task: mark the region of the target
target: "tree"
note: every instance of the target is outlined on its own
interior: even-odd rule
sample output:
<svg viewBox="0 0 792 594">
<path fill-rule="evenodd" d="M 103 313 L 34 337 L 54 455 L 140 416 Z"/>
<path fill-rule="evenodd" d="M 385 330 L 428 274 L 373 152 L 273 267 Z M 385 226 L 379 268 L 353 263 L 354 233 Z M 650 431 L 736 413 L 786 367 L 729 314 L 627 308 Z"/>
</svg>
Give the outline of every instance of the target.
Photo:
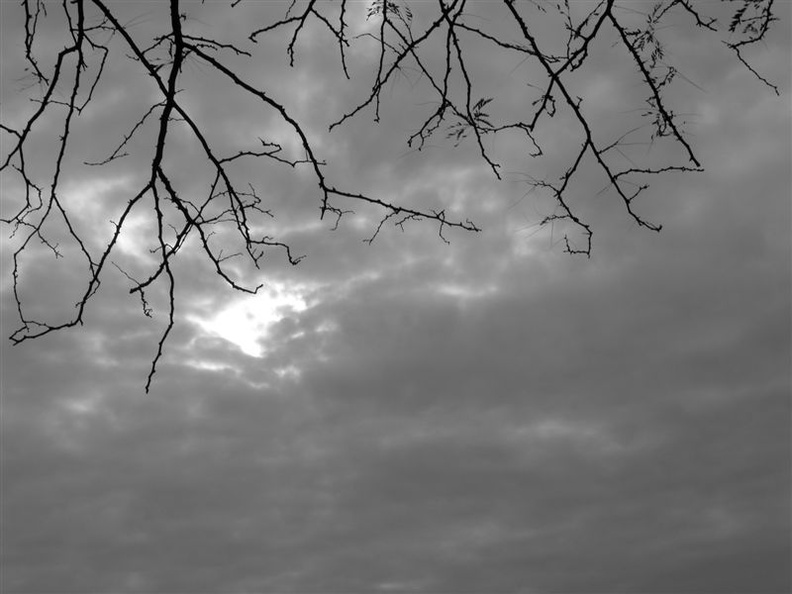
<svg viewBox="0 0 792 594">
<path fill-rule="evenodd" d="M 540 179 L 523 172 L 529 185 L 552 196 L 557 207 L 540 224 L 564 223 L 576 232 L 563 236 L 567 253 L 591 255 L 593 228 L 574 209 L 570 187 L 585 163 L 598 169 L 608 192 L 615 197 L 638 226 L 658 232 L 662 226 L 642 217 L 636 203 L 654 175 L 702 170 L 685 128 L 685 120 L 666 97 L 673 85 L 690 83 L 676 65 L 667 62 L 664 27 L 669 23 L 694 27 L 718 40 L 766 86 L 780 91 L 746 60 L 745 52 L 766 37 L 775 18 L 772 0 L 726 0 L 715 6 L 683 0 L 659 0 L 652 5 L 606 0 L 583 2 L 528 0 L 439 0 L 410 6 L 407 0 L 374 0 L 365 8 L 369 29 L 355 34 L 351 26 L 352 0 L 293 0 L 274 21 L 251 23 L 246 38 L 222 39 L 204 35 L 191 15 L 198 4 L 169 0 L 165 20 L 144 33 L 107 0 L 63 0 L 57 5 L 38 0 L 22 0 L 26 89 L 34 107 L 20 122 L 0 124 L 4 140 L 0 169 L 19 200 L 14 212 L 3 218 L 18 242 L 13 254 L 13 292 L 21 325 L 9 338 L 16 344 L 83 323 L 85 312 L 112 265 L 125 274 L 147 317 L 153 315 L 146 294 L 154 285 L 163 284 L 169 297 L 167 324 L 158 343 L 146 384 L 148 390 L 175 320 L 175 276 L 172 265 L 189 237 L 196 237 L 205 257 L 228 287 L 254 294 L 261 286 L 249 286 L 235 276 L 229 261 L 242 256 L 258 267 L 265 253 L 278 249 L 292 265 L 302 260 L 287 242 L 260 230 L 260 220 L 275 216 L 258 189 L 241 176 L 236 165 L 251 159 L 313 176 L 321 219 L 329 217 L 336 228 L 353 203 L 380 212 L 367 242 L 373 242 L 387 223 L 400 227 L 417 222 L 432 224 L 443 241 L 448 230 L 480 231 L 472 220 L 454 218 L 442 209 L 416 208 L 337 184 L 305 126 L 275 92 L 241 76 L 234 64 L 260 57 L 256 50 L 264 41 L 283 40 L 289 65 L 300 69 L 299 49 L 306 40 L 327 44 L 338 56 L 338 77 L 351 78 L 350 53 L 363 44 L 370 48 L 370 92 L 338 114 L 329 131 L 367 115 L 377 122 L 386 106 L 385 91 L 404 77 L 434 97 L 406 140 L 409 147 L 420 151 L 438 137 L 453 144 L 472 143 L 496 180 L 505 175 L 491 148 L 493 137 L 518 138 L 528 157 L 543 156 L 542 130 L 563 117 L 573 124 L 576 136 L 560 176 Z M 88 175 L 142 150 L 149 154 L 143 180 L 133 193 L 118 198 L 109 238 L 97 252 L 74 220 L 77 215 L 60 197 L 67 175 Z M 185 73 L 222 78 L 229 91 L 257 101 L 263 113 L 287 131 L 301 153 L 295 154 L 273 137 L 227 147 L 190 111 L 190 97 L 201 91 Z M 124 60 L 147 75 L 155 96 L 111 151 L 97 159 L 72 139 L 102 103 L 102 82 L 110 68 Z M 80 258 L 86 267 L 85 287 L 71 318 L 49 322 L 27 313 L 19 287 L 25 256 L 38 243 L 57 258 Z M 617 137 L 604 137 L 575 86 L 576 78 L 604 51 L 629 63 L 635 81 L 643 87 L 643 101 Z M 474 51 L 483 44 L 526 65 L 525 96 L 517 113 L 509 113 L 498 94 L 482 83 Z M 151 213 L 157 236 L 151 251 L 155 258 L 141 281 L 113 261 L 124 226 L 139 211 Z M 211 173 L 202 193 L 186 192 L 168 162 L 171 138 L 186 132 L 200 148 L 194 160 Z M 37 128 L 54 117 L 60 136 L 49 139 L 48 172 L 30 165 Z M 672 160 L 647 154 L 628 156 L 629 147 L 656 144 L 675 147 Z M 71 248 L 67 251 L 52 238 L 58 228 Z M 64 46 L 54 45 L 52 30 L 63 34 Z M 243 0 L 233 0 L 226 10 L 238 9 Z"/>
</svg>

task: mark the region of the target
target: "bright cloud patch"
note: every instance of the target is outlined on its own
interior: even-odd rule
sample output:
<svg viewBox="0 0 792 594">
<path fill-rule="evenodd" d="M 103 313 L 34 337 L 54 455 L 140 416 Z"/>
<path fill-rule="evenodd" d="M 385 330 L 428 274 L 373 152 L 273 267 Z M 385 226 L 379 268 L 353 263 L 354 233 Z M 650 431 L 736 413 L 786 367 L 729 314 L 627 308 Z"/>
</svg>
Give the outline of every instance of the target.
<svg viewBox="0 0 792 594">
<path fill-rule="evenodd" d="M 103 179 L 92 179 L 88 181 L 76 181 L 66 185 L 61 194 L 70 212 L 79 213 L 80 217 L 93 220 L 101 218 L 107 209 L 107 205 L 114 193 L 120 192 L 129 185 L 130 179 L 126 177 Z"/>
<path fill-rule="evenodd" d="M 190 316 L 191 321 L 195 322 L 210 335 L 218 336 L 234 344 L 247 354 L 254 357 L 261 357 L 265 350 L 260 341 L 266 337 L 269 327 L 291 313 L 301 312 L 307 308 L 306 302 L 299 290 L 278 284 L 274 284 L 256 294 L 233 301 L 214 315 L 208 317 Z"/>
<path fill-rule="evenodd" d="M 457 299 L 464 302 L 465 301 L 473 300 L 495 294 L 497 291 L 497 287 L 492 285 L 482 287 L 459 284 L 444 283 L 438 285 L 436 288 L 437 293 Z"/>
</svg>

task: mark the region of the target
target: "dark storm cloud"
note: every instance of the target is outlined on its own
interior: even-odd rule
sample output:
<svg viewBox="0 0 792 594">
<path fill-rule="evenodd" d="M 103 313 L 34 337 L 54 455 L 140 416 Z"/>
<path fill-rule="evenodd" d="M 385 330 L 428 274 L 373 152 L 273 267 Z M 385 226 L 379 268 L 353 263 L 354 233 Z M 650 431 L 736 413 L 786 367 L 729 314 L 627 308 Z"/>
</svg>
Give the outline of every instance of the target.
<svg viewBox="0 0 792 594">
<path fill-rule="evenodd" d="M 337 178 L 417 203 L 456 207 L 485 226 L 478 236 L 451 234 L 448 246 L 427 226 L 386 229 L 371 246 L 364 245 L 378 219 L 364 208 L 333 232 L 316 223 L 316 192 L 289 171 L 267 171 L 265 190 L 283 214 L 273 223 L 310 257 L 294 269 L 270 263 L 262 280 L 295 286 L 308 308 L 286 311 L 261 340 L 265 355 L 253 358 L 189 320 L 227 307 L 231 297 L 194 252 L 185 252 L 178 267 L 178 325 L 149 396 L 141 391 L 166 311 L 163 295 L 153 290 L 154 320 L 143 317 L 120 272 L 103 286 L 83 328 L 3 350 L 3 587 L 14 592 L 697 592 L 782 592 L 789 588 L 790 157 L 788 98 L 765 94 L 742 68 L 724 68 L 695 45 L 678 45 L 679 55 L 692 55 L 686 74 L 708 91 L 694 95 L 695 131 L 708 172 L 661 181 L 639 206 L 666 227 L 659 236 L 634 228 L 610 196 L 579 205 L 597 223 L 594 255 L 589 261 L 562 255 L 556 242 L 562 229 L 531 235 L 547 203 L 514 180 L 496 186 L 467 149 L 404 154 L 404 101 L 393 100 L 397 115 L 377 127 L 358 121 L 320 146 L 337 160 Z M 369 82 L 355 77 L 346 91 L 316 74 L 336 59 L 318 43 L 297 49 L 307 74 L 283 80 L 278 92 L 311 121 L 312 134 L 325 125 L 322 99 L 344 105 Z M 21 285 L 43 311 L 66 311 L 82 281 L 67 268 L 40 268 L 38 259 Z M 223 87 L 203 86 L 203 119 L 232 134 L 261 116 L 254 105 L 223 103 Z M 788 37 L 784 32 L 757 61 L 788 90 Z M 605 65 L 585 86 L 593 109 L 622 94 L 604 84 L 611 70 Z M 103 192 L 90 220 L 107 220 L 112 197 L 127 181 Z M 13 306 L 4 283 L 3 332 L 15 327 Z M 135 157 L 108 181 L 133 177 L 142 157 Z M 143 270 L 139 245 L 129 242 L 126 263 Z M 243 20 L 229 15 L 217 32 L 231 36 Z M 265 75 L 263 66 L 239 65 L 252 80 Z M 268 77 L 289 73 L 283 62 Z"/>
</svg>

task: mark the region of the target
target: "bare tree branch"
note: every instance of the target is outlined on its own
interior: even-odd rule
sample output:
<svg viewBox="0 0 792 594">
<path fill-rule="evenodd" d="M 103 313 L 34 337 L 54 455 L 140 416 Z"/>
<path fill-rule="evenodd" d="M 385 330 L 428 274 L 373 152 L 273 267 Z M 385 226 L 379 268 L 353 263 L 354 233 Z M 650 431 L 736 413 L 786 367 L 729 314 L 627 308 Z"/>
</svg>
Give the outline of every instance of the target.
<svg viewBox="0 0 792 594">
<path fill-rule="evenodd" d="M 594 229 L 578 211 L 579 191 L 572 190 L 586 163 L 596 167 L 613 196 L 637 225 L 658 232 L 662 225 L 643 219 L 635 203 L 656 175 L 701 171 L 701 163 L 667 91 L 683 73 L 666 59 L 662 25 L 673 14 L 704 34 L 717 37 L 755 77 L 779 94 L 779 89 L 750 64 L 746 52 L 769 36 L 775 17 L 773 0 L 722 0 L 731 17 L 724 27 L 707 10 L 711 6 L 686 0 L 661 0 L 633 9 L 614 0 L 588 2 L 501 0 L 486 5 L 494 18 L 479 19 L 468 0 L 433 0 L 411 8 L 405 0 L 374 0 L 365 11 L 370 28 L 358 36 L 350 35 L 353 7 L 348 0 L 293 0 L 279 20 L 250 28 L 247 38 L 226 40 L 191 31 L 189 13 L 194 7 L 179 0 L 168 0 L 164 32 L 139 31 L 133 21 L 123 22 L 118 8 L 105 0 L 61 0 L 59 4 L 22 0 L 20 13 L 24 28 L 25 91 L 35 106 L 21 124 L 0 123 L 0 133 L 10 141 L 0 164 L 0 173 L 19 184 L 19 206 L 3 220 L 17 242 L 11 274 L 20 327 L 9 338 L 16 344 L 84 323 L 85 313 L 112 263 L 130 284 L 129 292 L 141 300 L 144 316 L 154 315 L 146 292 L 159 285 L 167 296 L 167 316 L 145 384 L 148 392 L 176 321 L 176 258 L 192 236 L 217 276 L 233 290 L 255 294 L 262 285 L 248 286 L 228 263 L 241 257 L 257 268 L 265 255 L 277 249 L 292 266 L 302 261 L 286 240 L 259 232 L 259 220 L 275 217 L 273 209 L 249 180 L 241 179 L 236 164 L 250 160 L 308 173 L 316 187 L 320 217 L 335 216 L 335 229 L 354 203 L 380 213 L 366 242 L 372 243 L 389 224 L 402 229 L 409 223 L 433 224 L 443 242 L 447 230 L 481 231 L 476 222 L 450 218 L 440 206 L 418 208 L 338 185 L 295 110 L 276 99 L 277 92 L 247 79 L 237 67 L 241 60 L 256 60 L 258 43 L 284 33 L 287 64 L 298 69 L 298 46 L 317 29 L 340 55 L 340 75 L 352 78 L 349 50 L 357 45 L 369 48 L 369 89 L 330 123 L 330 132 L 370 111 L 375 124 L 387 108 L 386 87 L 406 75 L 432 96 L 431 106 L 404 140 L 420 152 L 435 136 L 456 146 L 472 141 L 483 164 L 497 181 L 503 175 L 490 139 L 509 132 L 519 133 L 527 157 L 544 156 L 540 131 L 561 117 L 573 123 L 579 139 L 569 147 L 561 176 L 541 179 L 525 173 L 531 185 L 551 195 L 557 207 L 540 224 L 568 223 L 577 237 L 564 236 L 565 251 L 590 256 Z M 281 142 L 259 136 L 255 147 L 241 142 L 229 150 L 191 110 L 188 98 L 200 92 L 185 74 L 185 66 L 195 66 L 225 80 L 229 92 L 256 102 L 261 115 L 286 129 L 302 154 L 289 155 Z M 597 40 L 604 38 L 636 67 L 629 75 L 646 91 L 640 108 L 645 124 L 626 123 L 625 129 L 608 139 L 574 88 L 594 60 Z M 78 224 L 80 217 L 62 197 L 64 181 L 79 163 L 99 172 L 142 150 L 147 151 L 142 181 L 114 204 L 111 234 L 97 250 Z M 96 105 L 109 69 L 125 60 L 154 83 L 154 96 L 104 155 L 73 140 Z M 22 288 L 24 256 L 40 244 L 58 260 L 78 257 L 85 281 L 72 315 L 60 320 L 45 320 L 29 314 Z M 482 82 L 472 49 L 483 44 L 518 63 L 531 94 L 517 117 L 510 116 L 497 92 Z M 154 263 L 137 280 L 113 260 L 126 224 L 138 213 L 149 214 L 155 224 Z M 194 164 L 211 179 L 199 192 L 186 189 L 169 164 L 178 125 L 200 148 Z M 53 121 L 58 122 L 58 134 L 50 139 L 54 152 L 48 172 L 31 163 L 33 137 Z M 682 161 L 653 162 L 627 152 L 630 146 L 663 142 L 681 152 Z M 67 41 L 58 51 L 41 36 L 43 22 L 61 27 Z M 558 36 L 537 35 L 545 27 L 556 27 Z"/>
</svg>

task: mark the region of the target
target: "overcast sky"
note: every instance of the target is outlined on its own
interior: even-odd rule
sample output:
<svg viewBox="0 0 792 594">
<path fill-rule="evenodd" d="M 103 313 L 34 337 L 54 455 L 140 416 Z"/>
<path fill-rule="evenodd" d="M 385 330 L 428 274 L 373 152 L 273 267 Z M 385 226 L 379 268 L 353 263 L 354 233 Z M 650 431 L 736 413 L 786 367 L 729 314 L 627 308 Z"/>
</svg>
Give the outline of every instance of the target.
<svg viewBox="0 0 792 594">
<path fill-rule="evenodd" d="M 112 268 L 81 326 L 14 347 L 5 339 L 18 325 L 11 291 L 8 226 L 2 237 L 2 592 L 17 593 L 550 593 L 781 593 L 790 591 L 790 142 L 790 6 L 779 1 L 780 24 L 749 56 L 757 69 L 780 87 L 781 97 L 763 85 L 716 41 L 678 22 L 668 29 L 668 58 L 686 76 L 671 93 L 676 111 L 688 114 L 690 137 L 706 172 L 660 178 L 639 204 L 642 214 L 665 227 L 659 234 L 637 227 L 591 168 L 575 191 L 575 203 L 595 230 L 592 258 L 563 254 L 563 226 L 536 228 L 554 204 L 525 184 L 525 175 L 557 175 L 578 143 L 574 127 L 562 116 L 544 130 L 547 158 L 533 162 L 504 140 L 492 145 L 509 174 L 499 183 L 469 142 L 456 149 L 439 138 L 419 154 L 405 146 L 427 109 L 421 87 L 408 75 L 387 91 L 379 125 L 370 110 L 328 135 L 326 125 L 367 94 L 372 78 L 370 45 L 350 53 L 351 81 L 343 80 L 333 40 L 312 28 L 297 46 L 295 69 L 288 69 L 287 38 L 262 39 L 257 60 L 232 60 L 237 71 L 260 84 L 301 118 L 336 185 L 471 218 L 484 229 L 477 234 L 446 230 L 446 245 L 429 223 L 384 228 L 372 246 L 362 242 L 375 230 L 378 212 L 357 207 L 336 229 L 318 218 L 319 197 L 311 177 L 284 167 L 264 173 L 254 161 L 236 173 L 254 179 L 277 215 L 271 229 L 307 259 L 292 268 L 274 251 L 257 274 L 239 267 L 246 280 L 266 283 L 259 297 L 245 297 L 226 288 L 190 244 L 177 264 L 177 322 L 149 395 L 142 390 L 167 312 L 155 291 L 152 320 L 128 294 L 129 280 Z M 64 198 L 95 249 L 111 230 L 110 220 L 147 174 L 144 138 L 129 157 L 100 171 L 77 167 L 65 181 Z M 105 157 L 155 96 L 148 76 L 115 62 L 73 144 L 87 160 Z M 184 103 L 221 143 L 283 131 L 196 61 L 187 64 Z M 604 136 L 618 134 L 644 92 L 607 35 L 576 84 Z M 84 282 L 85 265 L 57 262 L 42 251 L 28 260 L 19 286 L 34 312 L 66 316 Z M 1 1 L 3 122 L 17 125 L 30 109 L 23 78 L 21 14 L 16 2 Z M 210 4 L 191 6 L 185 27 L 226 41 L 286 11 L 287 3 Z M 502 110 L 530 101 L 529 68 L 480 48 L 474 53 Z M 204 167 L 187 134 L 174 133 L 167 165 L 181 184 L 199 183 Z M 165 17 L 156 3 L 113 2 L 141 40 L 162 30 Z M 123 240 L 116 261 L 129 269 L 146 266 L 150 219 L 139 217 Z M 39 157 L 60 133 L 54 121 L 41 124 Z M 3 180 L 4 208 L 20 199 L 16 182 Z M 654 151 L 674 161 L 682 154 L 639 146 L 635 159 Z M 351 24 L 364 32 L 363 5 L 355 5 Z M 55 19 L 42 30 L 58 45 Z"/>
</svg>

